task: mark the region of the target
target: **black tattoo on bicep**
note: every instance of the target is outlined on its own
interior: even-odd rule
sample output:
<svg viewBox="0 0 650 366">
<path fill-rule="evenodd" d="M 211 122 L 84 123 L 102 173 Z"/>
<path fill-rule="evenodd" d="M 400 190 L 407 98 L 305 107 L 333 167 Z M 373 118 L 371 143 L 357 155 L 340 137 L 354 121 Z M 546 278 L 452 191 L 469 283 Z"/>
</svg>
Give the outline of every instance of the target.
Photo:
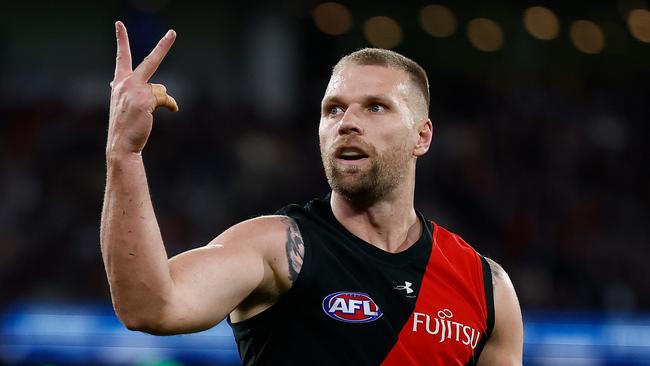
<svg viewBox="0 0 650 366">
<path fill-rule="evenodd" d="M 304 243 L 299 229 L 294 219 L 286 217 L 281 220 L 287 225 L 287 237 L 285 245 L 285 250 L 287 258 L 288 266 L 289 280 L 293 283 L 298 276 L 302 267 L 304 255 Z"/>
<path fill-rule="evenodd" d="M 485 257 L 490 266 L 492 275 L 492 282 L 494 287 L 497 284 L 496 281 L 497 278 L 502 281 L 507 279 L 507 275 L 503 267 L 493 260 L 487 257 Z"/>
</svg>

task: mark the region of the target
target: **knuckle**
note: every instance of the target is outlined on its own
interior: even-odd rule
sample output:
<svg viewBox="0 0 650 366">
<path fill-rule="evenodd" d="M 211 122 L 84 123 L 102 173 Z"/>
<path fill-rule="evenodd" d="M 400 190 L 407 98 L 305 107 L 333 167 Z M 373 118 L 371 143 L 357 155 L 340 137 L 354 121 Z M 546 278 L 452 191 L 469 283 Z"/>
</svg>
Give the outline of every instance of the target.
<svg viewBox="0 0 650 366">
<path fill-rule="evenodd" d="M 120 83 L 123 88 L 127 90 L 137 87 L 138 80 L 134 79 L 134 77 L 132 73 L 121 80 Z"/>
<path fill-rule="evenodd" d="M 128 77 L 118 82 L 114 82 L 113 87 L 114 91 L 121 95 L 126 94 L 131 88 L 132 81 L 131 83 Z"/>
<path fill-rule="evenodd" d="M 121 96 L 125 93 L 124 88 L 123 82 L 113 82 L 112 85 L 112 94 L 117 96 Z"/>
</svg>

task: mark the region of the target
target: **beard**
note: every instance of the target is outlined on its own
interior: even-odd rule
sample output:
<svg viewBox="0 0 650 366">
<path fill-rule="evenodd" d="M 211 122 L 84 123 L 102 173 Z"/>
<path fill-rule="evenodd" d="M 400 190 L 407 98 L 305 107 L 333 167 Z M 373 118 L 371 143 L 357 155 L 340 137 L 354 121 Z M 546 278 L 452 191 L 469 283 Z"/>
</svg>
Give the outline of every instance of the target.
<svg viewBox="0 0 650 366">
<path fill-rule="evenodd" d="M 405 178 L 409 169 L 410 155 L 406 145 L 404 145 L 389 149 L 383 155 L 379 155 L 374 147 L 358 140 L 353 141 L 342 141 L 340 145 L 351 142 L 361 146 L 368 155 L 369 165 L 362 167 L 339 164 L 334 154 L 338 145 L 330 149 L 329 153 L 325 152 L 321 145 L 321 157 L 328 182 L 332 190 L 358 205 L 367 206 L 382 200 L 390 194 Z"/>
</svg>

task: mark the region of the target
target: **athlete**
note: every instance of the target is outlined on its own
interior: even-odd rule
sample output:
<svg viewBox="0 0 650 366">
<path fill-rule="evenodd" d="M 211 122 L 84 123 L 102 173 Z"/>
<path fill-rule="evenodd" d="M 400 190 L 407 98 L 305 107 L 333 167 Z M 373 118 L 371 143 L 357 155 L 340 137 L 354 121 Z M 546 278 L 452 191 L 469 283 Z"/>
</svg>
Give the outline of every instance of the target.
<svg viewBox="0 0 650 366">
<path fill-rule="evenodd" d="M 172 29 L 133 71 L 126 27 L 117 21 L 117 60 L 112 89 L 106 153 L 107 178 L 101 226 L 101 247 L 115 311 L 127 328 L 160 335 L 195 332 L 210 328 L 227 318 L 232 327 L 244 365 L 522 365 L 523 329 L 519 304 L 511 280 L 498 264 L 481 256 L 458 236 L 426 219 L 414 209 L 416 160 L 427 152 L 433 136 L 432 123 L 428 117 L 429 102 L 428 81 L 423 68 L 396 52 L 367 48 L 343 57 L 334 68 L 322 102 L 319 130 L 320 150 L 331 193 L 302 206 L 289 205 L 274 215 L 257 217 L 232 226 L 205 246 L 168 259 L 148 190 L 142 153 L 152 128 L 154 110 L 161 106 L 177 111 L 179 106 L 162 85 L 148 83 L 177 37 Z"/>
</svg>

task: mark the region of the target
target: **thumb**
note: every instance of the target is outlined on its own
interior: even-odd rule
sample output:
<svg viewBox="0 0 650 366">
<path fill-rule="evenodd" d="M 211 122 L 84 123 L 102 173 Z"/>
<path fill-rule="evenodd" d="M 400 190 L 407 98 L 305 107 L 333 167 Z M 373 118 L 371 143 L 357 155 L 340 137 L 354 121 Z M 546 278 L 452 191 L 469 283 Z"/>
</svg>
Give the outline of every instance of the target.
<svg viewBox="0 0 650 366">
<path fill-rule="evenodd" d="M 156 107 L 164 107 L 168 109 L 173 112 L 177 112 L 179 109 L 178 105 L 175 99 L 171 96 L 167 94 L 167 91 L 165 86 L 161 84 L 150 84 L 152 89 L 152 93 L 153 93 L 156 99 Z"/>
</svg>

